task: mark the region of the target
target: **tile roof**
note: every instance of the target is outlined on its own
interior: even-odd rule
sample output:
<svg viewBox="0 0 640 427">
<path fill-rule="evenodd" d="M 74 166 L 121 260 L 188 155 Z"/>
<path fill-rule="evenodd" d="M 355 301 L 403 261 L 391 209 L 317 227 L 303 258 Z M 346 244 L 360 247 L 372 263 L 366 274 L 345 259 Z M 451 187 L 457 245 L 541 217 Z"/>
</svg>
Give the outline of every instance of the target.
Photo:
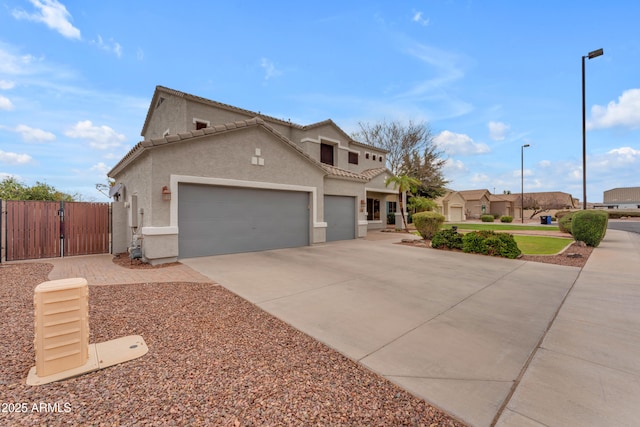
<svg viewBox="0 0 640 427">
<path fill-rule="evenodd" d="M 299 154 L 311 162 L 317 167 L 323 169 L 321 164 L 304 152 L 301 148 L 268 125 L 262 118 L 256 117 L 251 119 L 231 122 L 225 124 L 177 134 L 172 134 L 159 138 L 155 138 L 139 142 L 106 174 L 109 176 L 116 173 L 134 160 L 149 148 L 185 141 L 204 136 L 224 133 L 254 126 L 260 126 L 274 135 Z"/>
<path fill-rule="evenodd" d="M 329 175 L 336 177 L 343 178 L 365 182 L 369 181 L 371 179 L 364 175 L 349 171 L 333 166 L 320 163 L 321 167 L 326 171 L 327 171 Z"/>
</svg>

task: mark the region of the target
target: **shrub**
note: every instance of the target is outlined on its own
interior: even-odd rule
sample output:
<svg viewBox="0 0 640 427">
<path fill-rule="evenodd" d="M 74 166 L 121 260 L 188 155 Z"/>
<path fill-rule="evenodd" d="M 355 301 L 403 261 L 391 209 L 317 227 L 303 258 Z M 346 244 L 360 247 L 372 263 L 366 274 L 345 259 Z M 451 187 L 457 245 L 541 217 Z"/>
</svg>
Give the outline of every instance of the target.
<svg viewBox="0 0 640 427">
<path fill-rule="evenodd" d="M 570 211 L 557 211 L 555 215 L 555 217 L 559 220 L 564 216 L 572 212 Z"/>
<path fill-rule="evenodd" d="M 504 223 L 511 223 L 513 221 L 513 217 L 511 216 L 507 216 L 505 215 L 500 217 L 500 221 Z"/>
<path fill-rule="evenodd" d="M 559 230 L 562 232 L 571 234 L 572 232 L 572 218 L 574 214 L 574 212 L 568 212 L 559 217 L 557 212 L 556 216 L 558 216 L 558 221 Z"/>
<path fill-rule="evenodd" d="M 494 220 L 500 218 L 501 216 L 501 215 L 497 213 L 492 213 L 494 214 L 490 214 L 494 217 Z"/>
<path fill-rule="evenodd" d="M 484 222 L 493 222 L 494 220 L 494 216 L 492 215 L 482 215 L 481 217 L 481 221 Z"/>
<path fill-rule="evenodd" d="M 413 222 L 423 239 L 430 240 L 436 233 L 444 222 L 445 217 L 437 212 L 425 211 L 413 215 Z"/>
<path fill-rule="evenodd" d="M 395 213 L 388 213 L 387 216 L 387 224 L 395 224 Z"/>
<path fill-rule="evenodd" d="M 463 245 L 462 240 L 463 236 L 454 229 L 445 229 L 437 232 L 433 237 L 431 241 L 432 247 L 438 249 L 444 247 L 451 249 L 462 249 Z"/>
<path fill-rule="evenodd" d="M 495 235 L 489 236 L 486 240 L 486 244 L 489 255 L 505 257 L 505 258 L 514 259 L 518 257 L 521 253 L 512 235 L 505 233 L 495 233 Z"/>
<path fill-rule="evenodd" d="M 486 232 L 480 231 L 473 231 L 464 235 L 462 239 L 463 245 L 463 251 L 469 253 L 476 253 L 487 254 L 488 251 L 486 243 Z"/>
<path fill-rule="evenodd" d="M 608 221 L 608 214 L 606 211 L 596 210 L 585 210 L 574 213 L 571 223 L 571 231 L 574 238 L 578 241 L 582 241 L 589 246 L 596 247 L 600 244 L 606 233 Z"/>
<path fill-rule="evenodd" d="M 469 253 L 478 253 L 504 257 L 513 259 L 522 254 L 511 234 L 505 233 L 499 233 L 484 230 L 486 231 L 475 231 L 468 233 L 462 238 L 463 244 L 463 251 Z"/>
</svg>

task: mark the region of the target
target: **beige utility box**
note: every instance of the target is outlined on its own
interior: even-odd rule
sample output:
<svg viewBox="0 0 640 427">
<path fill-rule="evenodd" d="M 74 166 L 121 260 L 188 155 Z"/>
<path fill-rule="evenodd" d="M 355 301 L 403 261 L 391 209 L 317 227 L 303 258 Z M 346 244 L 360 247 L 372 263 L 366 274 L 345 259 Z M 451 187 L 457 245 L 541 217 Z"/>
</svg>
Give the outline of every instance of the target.
<svg viewBox="0 0 640 427">
<path fill-rule="evenodd" d="M 36 287 L 34 295 L 35 319 L 35 338 L 34 342 L 36 357 L 36 373 L 37 377 L 43 377 L 83 366 L 88 362 L 89 354 L 88 284 L 85 278 L 71 278 L 44 282 Z"/>
</svg>

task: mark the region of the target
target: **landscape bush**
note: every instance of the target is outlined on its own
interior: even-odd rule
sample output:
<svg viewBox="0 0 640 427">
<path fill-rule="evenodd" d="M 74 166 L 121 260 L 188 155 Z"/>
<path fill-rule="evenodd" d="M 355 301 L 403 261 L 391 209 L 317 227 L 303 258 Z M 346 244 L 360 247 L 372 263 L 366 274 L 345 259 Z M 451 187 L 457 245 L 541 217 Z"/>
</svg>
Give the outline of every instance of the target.
<svg viewBox="0 0 640 427">
<path fill-rule="evenodd" d="M 493 231 L 485 230 L 480 231 L 473 231 L 464 235 L 462 239 L 464 252 L 485 254 L 493 256 L 499 256 L 511 259 L 517 258 L 521 253 L 512 235 L 507 233 L 497 233 Z"/>
<path fill-rule="evenodd" d="M 387 216 L 387 224 L 395 224 L 395 213 L 388 213 Z"/>
<path fill-rule="evenodd" d="M 559 212 L 555 214 L 558 218 L 558 226 L 560 231 L 566 233 L 572 234 L 572 219 L 575 212 L 566 212 L 568 213 L 561 215 L 561 216 L 557 214 L 561 213 Z"/>
<path fill-rule="evenodd" d="M 513 218 L 514 217 L 505 215 L 500 217 L 500 221 L 503 223 L 511 223 L 513 220 Z"/>
<path fill-rule="evenodd" d="M 571 232 L 575 240 L 583 242 L 589 246 L 597 247 L 605 236 L 607 228 L 609 215 L 607 211 L 597 210 L 583 210 L 575 213 L 571 221 Z"/>
<path fill-rule="evenodd" d="M 559 220 L 564 216 L 572 212 L 567 210 L 566 210 L 564 211 L 558 211 L 555 213 L 555 217 Z"/>
<path fill-rule="evenodd" d="M 494 217 L 494 221 L 496 219 L 498 219 L 502 216 L 501 215 L 497 213 L 492 213 L 494 214 L 490 214 Z"/>
<path fill-rule="evenodd" d="M 463 236 L 454 229 L 444 229 L 446 230 L 441 230 L 436 233 L 431 240 L 432 247 L 437 249 L 445 247 L 449 249 L 462 249 L 463 245 L 463 241 L 462 240 Z"/>
<path fill-rule="evenodd" d="M 423 239 L 430 240 L 439 230 L 441 226 L 445 220 L 444 216 L 436 212 L 428 211 L 413 214 L 413 222 L 418 232 L 419 232 Z"/>
<path fill-rule="evenodd" d="M 494 220 L 494 216 L 492 215 L 482 215 L 481 217 L 481 221 L 484 222 L 493 222 Z"/>
</svg>

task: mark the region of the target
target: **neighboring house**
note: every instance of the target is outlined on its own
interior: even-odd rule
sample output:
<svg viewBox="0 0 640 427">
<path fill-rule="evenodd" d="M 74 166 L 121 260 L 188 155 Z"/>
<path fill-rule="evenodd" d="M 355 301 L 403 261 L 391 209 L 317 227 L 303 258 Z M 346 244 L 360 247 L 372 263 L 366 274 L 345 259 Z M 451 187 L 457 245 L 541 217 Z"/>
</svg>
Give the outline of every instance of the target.
<svg viewBox="0 0 640 427">
<path fill-rule="evenodd" d="M 438 212 L 444 216 L 446 222 L 461 222 L 466 220 L 465 211 L 465 206 L 466 202 L 463 196 L 459 192 L 455 191 L 447 190 L 443 196 L 439 197 L 434 200 L 437 206 Z"/>
<path fill-rule="evenodd" d="M 571 194 L 557 191 L 553 192 L 534 192 L 524 193 L 524 204 L 525 210 L 524 214 L 525 218 L 530 218 L 535 211 L 535 217 L 541 214 L 553 216 L 559 210 L 573 209 L 577 207 L 576 201 Z M 514 218 L 522 218 L 520 214 L 522 202 L 522 198 L 520 193 L 512 194 L 493 195 L 491 198 L 491 213 L 499 215 L 508 215 Z M 530 208 L 535 205 L 536 210 Z M 514 212 L 512 214 L 507 212 Z"/>
<path fill-rule="evenodd" d="M 396 191 L 383 183 L 392 174 L 385 166 L 387 151 L 353 140 L 331 120 L 304 126 L 163 87 L 157 86 L 142 131 L 143 140 L 134 146 L 107 174 L 117 182 L 111 191 L 121 202 L 114 202 L 114 252 L 124 251 L 138 241 L 144 258 L 154 264 L 174 261 L 180 258 L 302 246 L 324 242 L 366 236 L 367 230 L 386 227 L 385 213 L 398 201 Z"/>
<path fill-rule="evenodd" d="M 595 208 L 604 209 L 621 209 L 625 210 L 634 209 L 640 209 L 640 187 L 627 187 L 625 188 L 616 188 L 604 191 L 603 196 L 603 203 L 594 205 Z"/>
<path fill-rule="evenodd" d="M 493 195 L 490 196 L 490 213 L 494 215 L 505 216 L 510 216 L 513 218 L 521 219 L 521 214 L 520 195 L 515 196 L 512 194 L 499 194 Z"/>
<path fill-rule="evenodd" d="M 499 216 L 510 216 L 516 219 L 522 219 L 521 210 L 522 199 L 520 193 L 513 194 L 502 194 L 494 195 L 484 188 L 477 190 L 470 190 L 458 191 L 466 201 L 465 207 L 466 217 L 469 219 L 476 219 L 485 214 L 491 214 Z M 576 208 L 575 200 L 570 194 L 557 191 L 555 192 L 534 192 L 524 193 L 525 218 L 531 217 L 531 215 L 535 213 L 534 217 L 541 214 L 545 214 L 554 215 L 556 211 Z M 534 210 L 526 207 L 534 205 L 538 208 Z"/>
<path fill-rule="evenodd" d="M 465 214 L 467 219 L 479 219 L 482 215 L 491 213 L 490 206 L 490 199 L 491 193 L 486 189 L 480 189 L 478 190 L 466 190 L 457 192 L 465 199 Z"/>
</svg>

